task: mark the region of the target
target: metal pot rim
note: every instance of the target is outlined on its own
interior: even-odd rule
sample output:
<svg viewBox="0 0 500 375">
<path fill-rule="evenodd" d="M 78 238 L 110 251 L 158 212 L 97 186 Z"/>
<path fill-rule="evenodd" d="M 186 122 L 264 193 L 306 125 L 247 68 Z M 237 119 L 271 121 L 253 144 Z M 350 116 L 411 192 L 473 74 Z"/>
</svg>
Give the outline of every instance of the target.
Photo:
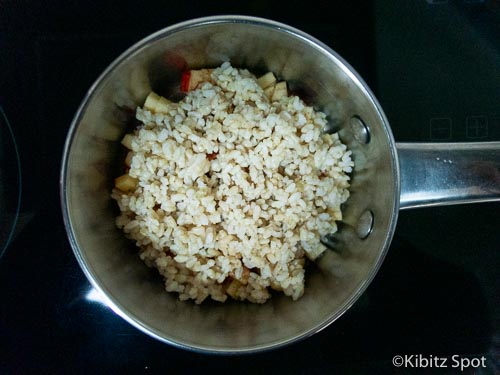
<svg viewBox="0 0 500 375">
<path fill-rule="evenodd" d="M 231 354 L 254 353 L 285 346 L 311 336 L 327 327 L 345 313 L 357 300 L 364 292 L 375 276 L 382 264 L 393 237 L 399 212 L 400 192 L 400 174 L 398 157 L 393 136 L 387 119 L 379 103 L 368 86 L 352 66 L 328 46 L 315 38 L 295 28 L 282 23 L 258 17 L 235 15 L 221 15 L 193 19 L 172 25 L 153 33 L 134 44 L 113 61 L 94 82 L 85 95 L 70 125 L 63 152 L 60 176 L 60 200 L 65 228 L 73 251 L 80 266 L 93 287 L 105 296 L 107 304 L 113 311 L 139 330 L 158 340 L 176 347 L 203 353 L 220 354 Z M 357 289 L 339 308 L 320 323 L 310 328 L 301 334 L 287 339 L 247 348 L 217 348 L 205 346 L 192 345 L 170 339 L 161 333 L 143 324 L 119 303 L 112 298 L 112 294 L 100 286 L 98 275 L 88 268 L 85 256 L 77 243 L 70 218 L 66 187 L 69 154 L 78 125 L 83 116 L 92 97 L 112 71 L 131 55 L 138 53 L 149 44 L 172 34 L 192 28 L 223 23 L 245 23 L 263 27 L 272 28 L 291 35 L 313 46 L 331 59 L 338 60 L 340 66 L 350 79 L 358 83 L 363 92 L 371 101 L 383 122 L 385 134 L 389 142 L 394 175 L 394 190 L 396 195 L 391 215 L 392 220 L 386 234 L 384 243 L 374 266 L 362 284 Z"/>
</svg>

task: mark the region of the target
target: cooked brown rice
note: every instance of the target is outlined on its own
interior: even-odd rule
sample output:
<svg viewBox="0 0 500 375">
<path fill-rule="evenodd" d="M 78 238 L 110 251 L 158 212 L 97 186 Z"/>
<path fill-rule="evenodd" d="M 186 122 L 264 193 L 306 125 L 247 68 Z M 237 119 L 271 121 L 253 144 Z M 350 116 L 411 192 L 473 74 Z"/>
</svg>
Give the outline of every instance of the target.
<svg viewBox="0 0 500 375">
<path fill-rule="evenodd" d="M 208 297 L 223 302 L 229 297 L 263 304 L 270 296 L 270 289 L 280 291 L 296 300 L 304 294 L 304 266 L 306 257 L 314 261 L 326 249 L 320 242 L 320 236 L 337 231 L 335 221 L 343 218 L 339 207 L 348 197 L 349 177 L 353 164 L 345 145 L 340 142 L 337 134 L 323 134 L 327 122 L 325 114 L 314 110 L 296 96 L 287 96 L 271 102 L 250 72 L 233 68 L 228 62 L 211 72 L 211 81 L 188 93 L 181 102 L 168 104 L 168 113 L 155 113 L 137 107 L 136 118 L 142 123 L 129 140 L 132 151 L 128 175 L 138 180 L 137 187 L 126 193 L 114 188 L 112 196 L 118 203 L 121 212 L 115 223 L 140 247 L 140 257 L 148 266 L 156 268 L 164 278 L 166 291 L 178 293 L 181 300 L 192 299 L 199 304 Z"/>
</svg>

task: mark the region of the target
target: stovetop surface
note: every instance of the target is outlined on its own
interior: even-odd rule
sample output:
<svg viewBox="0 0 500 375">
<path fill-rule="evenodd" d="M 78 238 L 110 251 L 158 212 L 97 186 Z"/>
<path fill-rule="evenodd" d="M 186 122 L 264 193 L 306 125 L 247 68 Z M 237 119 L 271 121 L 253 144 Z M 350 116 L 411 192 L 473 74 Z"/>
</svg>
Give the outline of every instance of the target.
<svg viewBox="0 0 500 375">
<path fill-rule="evenodd" d="M 22 183 L 21 204 L 11 242 L 0 259 L 0 373 L 120 372 L 165 371 L 188 373 L 210 369 L 222 372 L 255 373 L 280 370 L 289 373 L 388 373 L 399 370 L 392 365 L 394 355 L 487 356 L 488 367 L 475 373 L 495 373 L 498 369 L 500 340 L 499 329 L 499 203 L 489 203 L 401 211 L 392 246 L 378 275 L 358 302 L 338 321 L 309 339 L 271 352 L 240 356 L 213 356 L 181 350 L 156 341 L 129 325 L 103 304 L 79 267 L 67 239 L 60 211 L 58 183 L 63 144 L 73 116 L 88 87 L 112 60 L 136 41 L 161 28 L 186 19 L 218 14 L 245 14 L 274 19 L 303 30 L 331 46 L 359 72 L 381 101 L 397 141 L 500 141 L 500 6 L 498 1 L 447 1 L 443 0 L 323 2 L 314 1 L 178 2 L 56 2 L 50 3 L 26 1 L 0 3 L 0 105 L 7 119 L 2 118 L 0 163 L 8 164 L 0 181 L 8 181 L 8 189 L 1 191 L 9 198 L 2 219 L 16 217 L 18 188 L 16 148 L 9 144 L 8 122 L 15 138 L 21 166 Z M 456 373 L 450 369 L 426 369 L 431 373 Z"/>
</svg>

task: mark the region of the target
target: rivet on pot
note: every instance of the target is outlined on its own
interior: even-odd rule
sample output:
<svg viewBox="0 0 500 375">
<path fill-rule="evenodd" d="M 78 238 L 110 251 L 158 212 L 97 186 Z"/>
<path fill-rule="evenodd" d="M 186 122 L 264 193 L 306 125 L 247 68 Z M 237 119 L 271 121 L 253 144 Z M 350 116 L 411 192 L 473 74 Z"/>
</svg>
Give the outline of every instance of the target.
<svg viewBox="0 0 500 375">
<path fill-rule="evenodd" d="M 362 144 L 366 144 L 370 142 L 370 132 L 368 128 L 364 122 L 357 116 L 353 116 L 350 120 L 350 127 L 353 135 L 356 140 Z"/>
<path fill-rule="evenodd" d="M 373 213 L 369 210 L 366 210 L 360 217 L 357 224 L 356 228 L 356 232 L 358 236 L 360 239 L 364 239 L 368 237 L 372 231 L 374 222 L 374 217 Z"/>
</svg>

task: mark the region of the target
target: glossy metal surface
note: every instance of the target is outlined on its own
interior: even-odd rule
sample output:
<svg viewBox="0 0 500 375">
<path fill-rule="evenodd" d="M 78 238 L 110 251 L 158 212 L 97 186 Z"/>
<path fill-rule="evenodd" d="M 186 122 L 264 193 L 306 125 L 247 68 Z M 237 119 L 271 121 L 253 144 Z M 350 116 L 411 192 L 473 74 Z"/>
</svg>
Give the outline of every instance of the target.
<svg viewBox="0 0 500 375">
<path fill-rule="evenodd" d="M 400 209 L 430 206 L 495 201 L 500 200 L 500 142 L 486 142 L 482 143 L 397 143 L 401 174 L 401 186 Z"/>
<path fill-rule="evenodd" d="M 247 17 L 210 17 L 176 25 L 155 33 L 132 47 L 111 64 L 90 89 L 74 119 L 65 146 L 60 185 L 64 220 L 71 244 L 81 267 L 95 288 L 105 295 L 109 305 L 127 321 L 153 337 L 177 346 L 194 350 L 227 353 L 259 351 L 284 345 L 306 337 L 324 328 L 342 315 L 359 297 L 371 281 L 381 264 L 393 235 L 399 207 L 399 169 L 394 141 L 386 119 L 378 103 L 366 85 L 348 64 L 327 46 L 300 31 L 275 22 Z M 174 295 L 165 293 L 160 278 L 140 261 L 136 249 L 115 226 L 116 206 L 109 196 L 122 159 L 119 140 L 126 131 L 124 120 L 136 106 L 142 104 L 150 89 L 169 97 L 175 96 L 182 69 L 218 65 L 226 60 L 257 72 L 270 70 L 289 82 L 291 89 L 309 93 L 308 99 L 328 114 L 331 123 L 339 127 L 341 137 L 352 151 L 356 164 L 352 177 L 351 197 L 345 206 L 342 227 L 335 239 L 339 252 L 327 252 L 308 274 L 304 297 L 295 302 L 284 296 L 276 296 L 263 306 L 235 302 L 226 304 L 208 303 L 198 306 L 190 302 L 180 302 Z M 359 142 L 350 129 L 349 120 L 358 115 L 370 130 L 370 143 Z M 368 209 L 375 218 L 368 240 L 360 239 L 356 231 L 359 219 Z"/>
</svg>

